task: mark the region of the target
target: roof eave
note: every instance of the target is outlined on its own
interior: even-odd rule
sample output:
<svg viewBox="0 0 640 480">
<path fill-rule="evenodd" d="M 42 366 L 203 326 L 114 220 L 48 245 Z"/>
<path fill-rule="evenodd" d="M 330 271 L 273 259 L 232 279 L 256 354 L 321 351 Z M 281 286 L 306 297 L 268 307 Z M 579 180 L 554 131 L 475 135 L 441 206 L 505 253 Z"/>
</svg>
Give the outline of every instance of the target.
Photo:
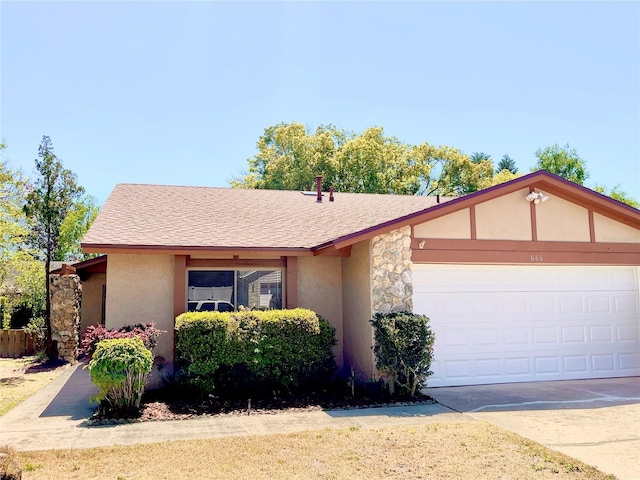
<svg viewBox="0 0 640 480">
<path fill-rule="evenodd" d="M 636 228 L 640 228 L 640 211 L 616 200 L 544 170 L 540 170 L 498 185 L 424 209 L 372 227 L 337 238 L 332 241 L 317 246 L 313 249 L 326 248 L 331 244 L 338 250 L 359 242 L 396 229 L 407 224 L 411 226 L 449 214 L 454 212 L 519 190 L 526 187 L 545 189 L 550 189 L 550 193 L 563 193 L 568 197 L 579 200 L 581 203 L 590 205 L 597 211 L 603 212 L 628 225 Z"/>
<path fill-rule="evenodd" d="M 309 256 L 313 255 L 311 249 L 302 247 L 251 247 L 195 246 L 157 245 L 115 244 L 82 243 L 81 245 L 83 252 L 88 253 L 118 254 L 129 254 L 134 253 L 157 254 L 188 255 L 193 254 L 203 255 L 210 254 L 214 255 L 222 253 L 239 255 L 244 254 L 248 254 L 265 253 L 271 256 Z"/>
</svg>

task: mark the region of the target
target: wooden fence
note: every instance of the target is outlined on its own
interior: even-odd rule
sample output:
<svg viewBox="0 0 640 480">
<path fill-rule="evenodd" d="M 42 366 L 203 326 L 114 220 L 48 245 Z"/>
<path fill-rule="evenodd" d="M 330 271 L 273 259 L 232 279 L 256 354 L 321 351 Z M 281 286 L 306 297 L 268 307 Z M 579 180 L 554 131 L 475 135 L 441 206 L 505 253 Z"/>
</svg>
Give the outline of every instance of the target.
<svg viewBox="0 0 640 480">
<path fill-rule="evenodd" d="M 0 330 L 0 357 L 5 358 L 16 358 L 28 355 L 32 355 L 35 353 L 37 345 L 37 333 L 28 333 L 20 329 L 12 329 L 10 330 Z"/>
</svg>

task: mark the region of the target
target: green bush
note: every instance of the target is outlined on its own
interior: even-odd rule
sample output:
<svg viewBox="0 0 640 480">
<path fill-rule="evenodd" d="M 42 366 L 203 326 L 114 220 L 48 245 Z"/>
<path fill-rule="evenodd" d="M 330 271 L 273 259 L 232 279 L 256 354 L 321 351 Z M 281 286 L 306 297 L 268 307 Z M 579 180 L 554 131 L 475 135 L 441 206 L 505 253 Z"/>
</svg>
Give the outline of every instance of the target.
<svg viewBox="0 0 640 480">
<path fill-rule="evenodd" d="M 95 398 L 102 403 L 103 407 L 118 412 L 136 412 L 139 408 L 142 395 L 144 391 L 147 375 L 151 372 L 153 361 L 153 356 L 138 336 L 133 338 L 109 339 L 99 342 L 92 359 L 87 366 L 93 383 L 98 386 L 99 392 Z"/>
<path fill-rule="evenodd" d="M 401 393 L 414 397 L 416 390 L 426 385 L 426 380 L 432 373 L 430 369 L 433 353 L 433 346 L 435 339 L 435 335 L 430 329 L 428 317 L 408 312 L 394 312 L 386 314 L 377 313 L 371 321 L 374 328 L 374 352 L 376 360 L 376 366 L 381 373 L 386 376 L 389 383 L 390 392 L 394 394 L 395 384 L 399 385 Z"/>
<path fill-rule="evenodd" d="M 222 312 L 192 312 L 179 315 L 176 320 L 176 348 L 179 357 L 187 361 L 190 380 L 204 392 L 212 392 L 215 384 L 218 391 L 232 385 L 240 385 L 251 390 L 260 391 L 311 387 L 329 380 L 336 367 L 332 349 L 336 343 L 335 330 L 330 324 L 310 310 L 302 309 L 286 310 Z"/>
</svg>

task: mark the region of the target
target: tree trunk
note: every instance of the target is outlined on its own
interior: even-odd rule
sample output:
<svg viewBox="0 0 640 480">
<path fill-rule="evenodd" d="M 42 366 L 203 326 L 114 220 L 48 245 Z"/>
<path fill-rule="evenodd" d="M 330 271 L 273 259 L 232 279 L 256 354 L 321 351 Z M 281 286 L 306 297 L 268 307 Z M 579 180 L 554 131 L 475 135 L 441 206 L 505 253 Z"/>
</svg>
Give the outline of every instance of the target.
<svg viewBox="0 0 640 480">
<path fill-rule="evenodd" d="M 54 362 L 58 360 L 58 351 L 52 340 L 51 315 L 50 285 L 49 276 L 51 260 L 51 246 L 47 244 L 47 248 L 45 264 L 46 276 L 45 274 L 46 286 L 45 291 L 46 295 L 45 302 L 45 326 L 46 330 L 45 353 L 49 362 Z"/>
</svg>

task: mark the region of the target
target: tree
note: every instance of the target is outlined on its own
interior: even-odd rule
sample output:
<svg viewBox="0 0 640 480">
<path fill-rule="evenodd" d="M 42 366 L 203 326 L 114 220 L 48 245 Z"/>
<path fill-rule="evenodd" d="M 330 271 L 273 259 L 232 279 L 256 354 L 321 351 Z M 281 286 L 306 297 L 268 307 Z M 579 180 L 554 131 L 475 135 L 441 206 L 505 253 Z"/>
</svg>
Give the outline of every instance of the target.
<svg viewBox="0 0 640 480">
<path fill-rule="evenodd" d="M 26 243 L 29 231 L 27 221 L 23 211 L 24 200 L 26 193 L 26 182 L 20 171 L 10 169 L 6 163 L 0 159 L 0 311 L 0 318 L 3 328 L 10 328 L 13 313 L 19 307 L 25 307 L 32 312 L 32 316 L 40 316 L 44 307 L 44 267 L 34 256 L 32 251 Z M 0 153 L 6 148 L 5 144 L 0 144 Z"/>
<path fill-rule="evenodd" d="M 0 157 L 0 247 L 3 252 L 10 249 L 16 250 L 18 245 L 27 236 L 28 232 L 23 216 L 22 205 L 25 193 L 25 188 L 26 184 L 20 172 L 15 170 L 11 170 L 4 161 Z M 0 144 L 0 153 L 7 147 L 3 144 Z"/>
<path fill-rule="evenodd" d="M 475 152 L 471 154 L 470 159 L 473 163 L 478 164 L 485 161 L 491 161 L 491 155 L 487 154 L 483 152 Z"/>
<path fill-rule="evenodd" d="M 496 168 L 495 173 L 497 174 L 505 170 L 509 171 L 513 174 L 517 174 L 518 170 L 513 159 L 506 153 L 501 159 L 498 164 Z"/>
<path fill-rule="evenodd" d="M 58 247 L 54 254 L 54 259 L 60 261 L 80 261 L 94 257 L 98 254 L 87 254 L 83 253 L 80 245 L 80 241 L 86 233 L 98 214 L 99 210 L 94 197 L 85 195 L 77 201 L 73 203 L 66 216 L 60 226 L 60 233 Z"/>
<path fill-rule="evenodd" d="M 539 170 L 545 170 L 560 176 L 579 185 L 583 185 L 585 180 L 589 177 L 589 173 L 586 168 L 586 162 L 580 157 L 575 149 L 571 148 L 568 144 L 563 147 L 556 144 L 552 146 L 537 150 L 535 154 L 538 160 L 532 171 Z"/>
<path fill-rule="evenodd" d="M 493 176 L 491 180 L 491 186 L 495 186 L 512 180 L 521 176 L 521 175 L 517 173 L 513 173 L 506 169 L 504 169 Z"/>
<path fill-rule="evenodd" d="M 24 211 L 30 222 L 30 231 L 29 240 L 31 244 L 45 260 L 45 272 L 50 272 L 50 263 L 59 247 L 61 225 L 73 207 L 75 201 L 84 193 L 84 189 L 76 183 L 76 175 L 63 167 L 62 163 L 53 152 L 53 146 L 49 136 L 43 136 L 35 163 L 38 176 L 29 189 L 24 207 Z M 52 342 L 50 293 L 49 280 L 45 277 L 45 318 L 46 340 L 45 352 L 50 361 L 57 359 L 57 352 Z"/>
<path fill-rule="evenodd" d="M 325 189 L 332 185 L 337 191 L 414 195 L 451 194 L 465 193 L 461 183 L 472 179 L 477 188 L 487 182 L 484 178 L 474 179 L 478 175 L 484 176 L 489 162 L 483 162 L 478 166 L 459 150 L 445 146 L 435 146 L 425 143 L 418 145 L 407 144 L 394 137 L 386 136 L 382 127 L 372 127 L 359 134 L 341 130 L 331 125 L 320 125 L 313 133 L 302 124 L 293 122 L 289 124 L 283 123 L 268 127 L 257 143 L 258 154 L 248 160 L 248 172 L 230 182 L 233 188 L 253 188 L 299 190 L 312 190 L 315 176 L 323 175 Z"/>
<path fill-rule="evenodd" d="M 620 202 L 624 203 L 637 209 L 640 209 L 640 203 L 631 197 L 625 192 L 621 190 L 619 185 L 616 186 L 609 190 L 607 187 L 600 185 L 596 185 L 594 188 L 595 191 L 604 195 L 606 195 Z"/>
<path fill-rule="evenodd" d="M 470 158 L 464 158 L 457 161 L 451 161 L 445 164 L 443 168 L 450 190 L 449 194 L 453 194 L 457 196 L 463 196 L 491 186 L 494 168 L 490 157 L 483 157 L 482 155 L 472 154 L 477 155 L 474 160 Z"/>
</svg>

